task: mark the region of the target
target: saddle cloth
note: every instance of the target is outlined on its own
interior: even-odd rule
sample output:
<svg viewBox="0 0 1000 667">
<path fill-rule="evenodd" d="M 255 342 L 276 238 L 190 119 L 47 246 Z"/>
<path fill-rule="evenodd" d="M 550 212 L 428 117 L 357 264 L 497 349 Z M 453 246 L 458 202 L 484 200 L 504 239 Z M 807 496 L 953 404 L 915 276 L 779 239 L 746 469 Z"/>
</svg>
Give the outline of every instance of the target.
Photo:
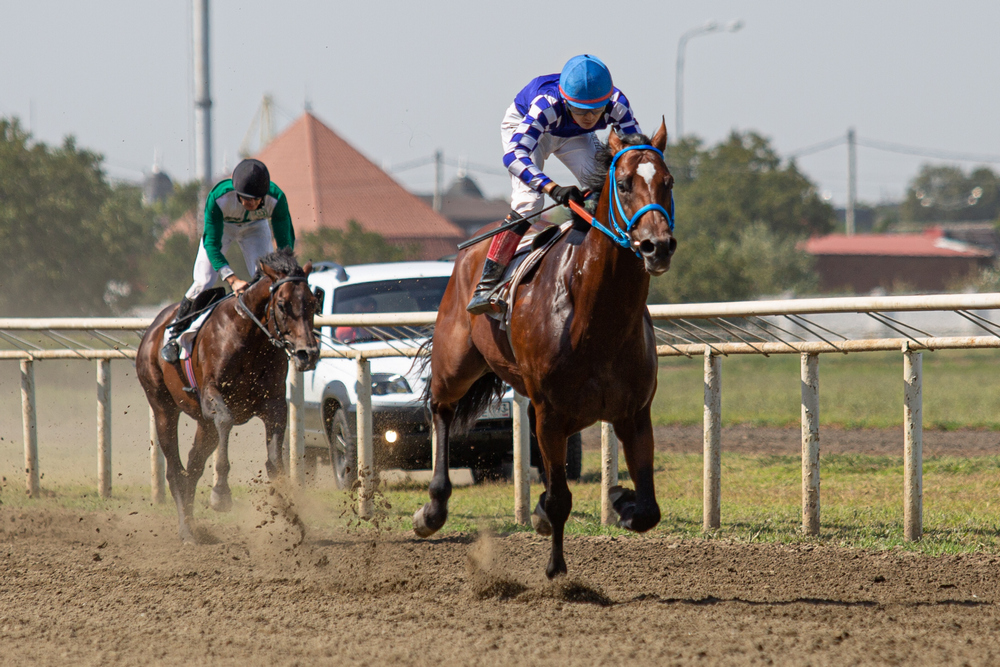
<svg viewBox="0 0 1000 667">
<path fill-rule="evenodd" d="M 538 264 L 547 251 L 575 225 L 572 219 L 558 226 L 552 225 L 533 235 L 528 235 L 520 242 L 513 258 L 491 299 L 494 304 L 500 306 L 499 312 L 490 312 L 486 314 L 500 323 L 500 327 L 506 331 L 509 339 L 514 300 L 518 287 Z"/>
</svg>

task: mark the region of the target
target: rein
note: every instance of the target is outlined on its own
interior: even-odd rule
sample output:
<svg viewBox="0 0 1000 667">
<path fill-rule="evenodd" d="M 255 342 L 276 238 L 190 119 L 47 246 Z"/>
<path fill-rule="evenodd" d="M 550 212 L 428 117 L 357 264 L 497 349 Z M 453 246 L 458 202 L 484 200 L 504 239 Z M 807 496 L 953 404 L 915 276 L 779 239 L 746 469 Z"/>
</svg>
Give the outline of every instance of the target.
<svg viewBox="0 0 1000 667">
<path fill-rule="evenodd" d="M 269 323 L 274 322 L 275 334 L 272 334 L 269 327 L 264 325 L 253 313 L 244 302 L 245 291 L 239 294 L 236 301 L 238 309 L 262 330 L 272 345 L 285 351 L 286 355 L 290 356 L 290 349 L 289 342 L 283 338 L 278 326 L 274 312 L 274 296 L 277 288 L 286 283 L 295 282 L 307 282 L 307 278 L 303 276 L 289 276 L 274 282 L 269 289 L 269 296 L 266 317 Z"/>
<path fill-rule="evenodd" d="M 641 259 L 641 254 L 632 248 L 629 235 L 632 229 L 641 217 L 651 211 L 660 211 L 666 219 L 671 233 L 674 229 L 674 203 L 672 189 L 671 194 L 670 213 L 659 203 L 647 204 L 634 213 L 630 219 L 627 215 L 620 201 L 617 185 L 616 174 L 616 165 L 619 158 L 625 153 L 632 150 L 652 150 L 663 159 L 663 153 L 657 148 L 649 144 L 629 146 L 624 148 L 616 153 L 609 168 L 609 188 L 613 192 L 614 206 L 609 206 L 609 222 L 613 229 L 606 227 L 581 206 L 571 201 L 569 203 L 572 210 L 585 219 L 590 218 L 590 224 L 611 238 L 617 245 L 633 251 Z M 623 222 L 624 230 L 618 223 L 618 218 Z"/>
</svg>

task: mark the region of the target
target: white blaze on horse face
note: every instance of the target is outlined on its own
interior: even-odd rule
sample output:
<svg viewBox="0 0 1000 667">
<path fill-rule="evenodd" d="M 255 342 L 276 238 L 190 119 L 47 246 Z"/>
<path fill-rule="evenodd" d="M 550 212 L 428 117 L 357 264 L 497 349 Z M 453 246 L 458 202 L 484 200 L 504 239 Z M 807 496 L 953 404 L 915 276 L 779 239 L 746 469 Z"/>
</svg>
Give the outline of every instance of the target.
<svg viewBox="0 0 1000 667">
<path fill-rule="evenodd" d="M 642 162 L 637 166 L 636 172 L 639 176 L 643 177 L 647 184 L 647 186 L 651 186 L 651 183 L 656 173 L 656 166 L 650 162 Z"/>
</svg>

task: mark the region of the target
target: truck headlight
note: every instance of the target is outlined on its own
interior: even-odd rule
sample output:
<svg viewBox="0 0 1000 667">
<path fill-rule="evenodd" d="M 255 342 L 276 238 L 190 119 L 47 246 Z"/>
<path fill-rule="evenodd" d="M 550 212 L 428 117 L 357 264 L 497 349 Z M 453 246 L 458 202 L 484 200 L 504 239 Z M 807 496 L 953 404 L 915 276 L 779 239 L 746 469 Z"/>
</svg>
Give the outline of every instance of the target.
<svg viewBox="0 0 1000 667">
<path fill-rule="evenodd" d="M 406 394 L 413 393 L 405 377 L 397 374 L 379 373 L 374 373 L 372 376 L 372 394 L 379 396 L 393 394 Z"/>
</svg>

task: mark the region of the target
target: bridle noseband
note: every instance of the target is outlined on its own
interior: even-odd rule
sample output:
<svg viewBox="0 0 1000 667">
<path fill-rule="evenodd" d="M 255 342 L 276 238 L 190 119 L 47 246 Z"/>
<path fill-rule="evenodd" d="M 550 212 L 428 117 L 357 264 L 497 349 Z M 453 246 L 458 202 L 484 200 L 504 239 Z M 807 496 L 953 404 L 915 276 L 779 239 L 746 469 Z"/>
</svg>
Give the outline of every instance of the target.
<svg viewBox="0 0 1000 667">
<path fill-rule="evenodd" d="M 285 351 L 286 355 L 291 356 L 291 344 L 285 337 L 288 332 L 281 332 L 278 326 L 274 308 L 274 298 L 276 291 L 282 284 L 294 282 L 307 282 L 307 278 L 303 276 L 288 276 L 273 282 L 269 289 L 269 297 L 266 317 L 269 323 L 274 325 L 274 333 L 257 318 L 244 302 L 245 291 L 240 293 L 237 297 L 237 305 L 239 310 L 262 330 L 272 345 Z"/>
<path fill-rule="evenodd" d="M 613 229 L 609 229 L 592 216 L 591 224 L 611 238 L 617 245 L 633 251 L 640 259 L 642 254 L 632 248 L 630 234 L 633 228 L 642 216 L 651 211 L 658 211 L 663 214 L 667 221 L 670 232 L 674 231 L 674 208 L 673 193 L 671 189 L 670 212 L 658 203 L 647 204 L 634 213 L 630 218 L 626 213 L 620 201 L 617 185 L 616 174 L 616 164 L 620 157 L 630 150 L 652 150 L 663 160 L 663 152 L 653 145 L 641 145 L 627 146 L 616 153 L 609 168 L 609 187 L 613 193 L 614 205 L 609 207 L 609 222 Z M 619 218 L 624 225 L 618 224 Z"/>
</svg>

